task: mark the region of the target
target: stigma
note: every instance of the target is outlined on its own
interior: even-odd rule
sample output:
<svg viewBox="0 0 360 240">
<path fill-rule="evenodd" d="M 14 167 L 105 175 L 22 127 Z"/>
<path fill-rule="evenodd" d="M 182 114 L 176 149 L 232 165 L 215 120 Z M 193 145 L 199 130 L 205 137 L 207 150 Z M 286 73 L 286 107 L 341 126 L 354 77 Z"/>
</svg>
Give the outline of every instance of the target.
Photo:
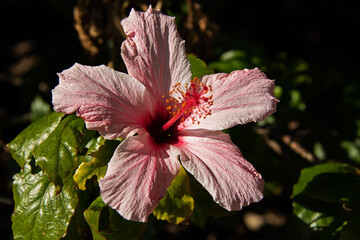
<svg viewBox="0 0 360 240">
<path fill-rule="evenodd" d="M 172 87 L 169 94 L 171 97 L 168 99 L 166 99 L 167 106 L 167 110 L 169 114 L 170 118 L 163 126 L 162 129 L 164 131 L 168 130 L 174 123 L 186 125 L 188 121 L 191 124 L 199 124 L 201 119 L 205 119 L 211 115 L 211 106 L 213 105 L 212 94 L 212 89 L 211 85 L 206 85 L 197 78 L 196 77 L 182 87 L 179 82 Z"/>
</svg>

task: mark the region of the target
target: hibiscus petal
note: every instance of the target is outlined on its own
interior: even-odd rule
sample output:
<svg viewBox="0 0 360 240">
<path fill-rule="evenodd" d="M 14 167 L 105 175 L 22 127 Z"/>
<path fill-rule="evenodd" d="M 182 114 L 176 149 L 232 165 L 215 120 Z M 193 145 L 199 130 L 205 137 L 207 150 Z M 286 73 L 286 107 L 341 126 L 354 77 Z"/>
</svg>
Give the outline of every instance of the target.
<svg viewBox="0 0 360 240">
<path fill-rule="evenodd" d="M 219 203 L 223 207 L 228 210 L 240 210 L 242 207 L 261 200 L 263 196 L 262 192 L 264 187 L 264 182 L 261 176 L 248 161 L 244 159 L 240 151 L 231 141 L 230 137 L 226 134 L 220 131 L 212 131 L 200 129 L 188 130 L 181 131 L 179 138 L 179 143 L 172 149 L 174 154 L 179 154 L 183 167 L 197 179 L 212 196 L 215 202 Z"/>
<path fill-rule="evenodd" d="M 274 96 L 274 89 L 275 85 L 273 80 L 269 80 L 263 72 L 256 68 L 251 70 L 244 70 L 234 71 L 229 74 L 222 73 L 209 75 L 203 77 L 202 80 L 206 85 L 211 86 L 212 92 L 213 105 L 210 107 L 212 115 L 200 120 L 200 125 L 189 126 L 189 128 L 203 128 L 211 130 L 220 130 L 227 129 L 239 124 L 243 124 L 254 121 L 261 121 L 276 111 L 276 105 L 278 101 Z"/>
<path fill-rule="evenodd" d="M 100 187 L 102 200 L 116 210 L 125 218 L 130 220 L 137 221 L 146 222 L 148 217 L 158 205 L 159 200 L 165 197 L 166 191 L 169 186 L 180 170 L 180 165 L 175 155 L 170 155 L 169 147 L 165 145 L 161 146 L 154 144 L 153 140 L 148 133 L 141 133 L 139 135 L 125 139 L 116 150 L 108 165 L 108 169 L 104 178 L 100 179 Z"/>
<path fill-rule="evenodd" d="M 74 112 L 85 120 L 88 129 L 99 131 L 105 138 L 112 139 L 119 137 L 125 137 L 132 131 L 137 128 L 143 127 L 141 123 L 144 113 L 150 111 L 151 106 L 148 101 L 149 97 L 144 86 L 138 81 L 132 77 L 126 74 L 114 71 L 114 70 L 103 65 L 94 67 L 75 64 L 75 65 L 59 74 L 59 84 L 56 88 L 52 90 L 54 110 L 60 112 L 70 114 Z"/>
<path fill-rule="evenodd" d="M 153 10 L 151 6 L 146 12 L 139 12 L 132 9 L 129 16 L 121 22 L 128 39 L 122 43 L 122 57 L 126 65 L 129 74 L 143 83 L 151 91 L 155 101 L 163 101 L 161 98 L 162 95 L 168 96 L 170 87 L 180 81 L 189 81 L 191 77 L 190 63 L 186 55 L 185 47 L 185 43 L 179 36 L 175 22 L 174 17 L 170 17 L 163 14 L 159 11 Z"/>
</svg>

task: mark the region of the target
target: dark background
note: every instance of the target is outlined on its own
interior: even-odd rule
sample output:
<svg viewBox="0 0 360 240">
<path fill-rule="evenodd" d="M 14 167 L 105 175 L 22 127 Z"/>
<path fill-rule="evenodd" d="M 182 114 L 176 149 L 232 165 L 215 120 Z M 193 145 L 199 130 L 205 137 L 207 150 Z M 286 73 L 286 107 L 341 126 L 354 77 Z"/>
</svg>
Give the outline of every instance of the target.
<svg viewBox="0 0 360 240">
<path fill-rule="evenodd" d="M 360 10 L 357 2 L 347 1 L 304 1 L 294 0 L 272 1 L 199 1 L 202 10 L 216 30 L 214 41 L 205 52 L 188 46 L 189 50 L 205 60 L 216 71 L 230 71 L 237 67 L 259 67 L 281 87 L 280 103 L 272 121 L 265 124 L 265 129 L 272 130 L 266 135 L 255 132 L 259 125 L 239 126 L 230 131 L 232 138 L 239 146 L 245 157 L 251 161 L 269 184 L 265 191 L 265 199 L 230 217 L 218 219 L 209 218 L 204 226 L 175 226 L 152 220 L 144 238 L 177 239 L 311 239 L 313 232 L 293 215 L 290 195 L 292 187 L 296 181 L 302 168 L 323 161 L 334 160 L 359 165 L 360 144 L 355 141 L 360 138 L 360 99 L 359 36 Z M 11 215 L 14 206 L 11 189 L 12 175 L 20 170 L 10 155 L 6 145 L 40 113 L 31 105 L 37 96 L 51 105 L 51 91 L 58 82 L 56 73 L 68 68 L 75 62 L 92 65 L 105 64 L 111 59 L 112 46 L 103 47 L 100 55 L 92 57 L 83 49 L 74 26 L 73 11 L 76 1 L 45 0 L 2 0 L 0 4 L 0 164 L 0 239 L 11 239 Z M 163 1 L 164 12 L 176 14 L 180 34 L 186 34 L 185 22 L 187 1 Z M 222 53 L 239 49 L 244 55 L 230 59 L 222 58 Z M 294 149 L 286 143 L 286 135 L 296 140 L 302 148 Z M 281 153 L 269 145 L 268 138 L 278 143 L 283 149 Z M 251 228 L 248 218 L 264 224 L 256 229 Z M 313 158 L 303 157 L 307 153 L 311 154 Z M 157 1 L 152 1 L 153 7 Z"/>
</svg>

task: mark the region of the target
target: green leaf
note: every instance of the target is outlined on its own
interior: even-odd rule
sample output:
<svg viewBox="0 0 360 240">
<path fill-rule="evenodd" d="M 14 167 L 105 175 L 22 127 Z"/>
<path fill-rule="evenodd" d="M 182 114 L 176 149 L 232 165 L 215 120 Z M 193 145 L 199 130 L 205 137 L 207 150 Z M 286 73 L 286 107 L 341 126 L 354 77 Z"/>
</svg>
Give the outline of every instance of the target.
<svg viewBox="0 0 360 240">
<path fill-rule="evenodd" d="M 165 220 L 171 223 L 179 224 L 190 218 L 191 215 L 194 209 L 194 201 L 190 194 L 190 189 L 188 175 L 182 166 L 178 175 L 173 181 L 167 190 L 167 193 L 165 197 L 159 201 L 158 207 L 153 212 L 154 216 L 158 219 Z"/>
<path fill-rule="evenodd" d="M 120 141 L 114 140 L 106 140 L 101 136 L 99 136 L 94 143 L 90 146 L 86 155 L 91 157 L 91 161 L 87 162 L 82 162 L 76 172 L 73 178 L 79 189 L 86 190 L 86 181 L 96 175 L 98 180 L 104 176 L 107 168 L 107 164 L 110 160 L 117 146 L 119 145 Z"/>
<path fill-rule="evenodd" d="M 92 204 L 90 206 L 85 212 L 84 210 L 84 216 L 91 229 L 91 230 L 93 237 L 94 240 L 101 239 L 105 239 L 101 234 L 99 229 L 99 225 L 100 215 L 102 210 L 107 208 L 107 206 L 102 200 L 100 196 L 95 200 L 94 200 Z"/>
<path fill-rule="evenodd" d="M 24 168 L 26 161 L 31 158 L 33 153 L 34 149 L 48 138 L 48 137 L 55 129 L 59 124 L 64 115 L 65 114 L 61 113 L 54 112 L 41 118 L 27 127 L 12 141 L 7 145 L 13 157 L 17 162 L 21 168 Z"/>
<path fill-rule="evenodd" d="M 191 65 L 192 78 L 197 77 L 199 78 L 205 75 L 208 75 L 214 73 L 212 69 L 207 66 L 205 62 L 191 54 L 189 54 L 187 55 Z"/>
<path fill-rule="evenodd" d="M 89 225 L 91 229 L 93 236 L 93 240 L 101 240 L 105 239 L 110 240 L 126 240 L 139 239 L 147 224 L 143 223 L 135 222 L 126 220 L 120 216 L 117 212 L 106 205 L 99 196 L 90 206 L 84 213 L 85 218 Z"/>
<path fill-rule="evenodd" d="M 73 215 L 78 202 L 77 194 L 72 186 L 72 182 L 69 182 L 62 187 L 60 191 L 58 191 L 55 185 L 49 181 L 48 177 L 40 171 L 36 174 L 32 174 L 30 165 L 26 164 L 21 172 L 14 176 L 13 190 L 15 202 L 15 210 L 12 216 L 13 226 L 12 226 L 15 239 L 33 239 L 31 240 L 59 239 L 65 234 L 70 220 Z"/>
<path fill-rule="evenodd" d="M 330 204 L 324 204 L 323 206 L 321 202 L 315 202 L 308 199 L 303 199 L 302 201 L 298 201 L 294 202 L 294 214 L 306 223 L 312 228 L 316 230 L 320 230 L 328 226 L 333 223 L 335 219 L 334 206 Z"/>
<path fill-rule="evenodd" d="M 330 162 L 303 169 L 300 176 L 298 183 L 294 185 L 293 191 L 294 203 L 294 214 L 301 219 L 311 227 L 318 230 L 326 229 L 334 234 L 339 231 L 344 224 L 351 216 L 355 210 L 359 209 L 360 191 L 360 177 L 358 173 L 358 169 L 348 164 L 336 163 Z"/>
<path fill-rule="evenodd" d="M 203 228 L 205 227 L 207 220 L 207 215 L 202 211 L 198 208 L 194 208 L 194 210 L 191 216 L 190 220 L 191 224 L 192 224 L 198 227 Z"/>
<path fill-rule="evenodd" d="M 357 173 L 357 169 L 356 168 L 351 166 L 351 165 L 341 163 L 329 162 L 331 163 L 326 163 L 303 169 L 301 172 L 300 179 L 299 177 L 298 183 L 295 184 L 293 190 L 293 197 L 297 195 L 302 193 L 305 189 L 308 183 L 312 181 L 316 175 L 323 173 L 351 173 L 355 174 Z"/>
<path fill-rule="evenodd" d="M 316 176 L 307 186 L 303 193 L 305 195 L 310 197 L 314 199 L 318 199 L 325 202 L 331 202 L 344 204 L 345 207 L 349 209 L 360 209 L 360 176 L 350 173 L 346 174 L 334 173 L 324 173 Z"/>
<path fill-rule="evenodd" d="M 73 115 L 70 115 L 61 121 L 54 131 L 33 151 L 36 165 L 40 166 L 45 173 L 50 177 L 50 181 L 60 186 L 70 178 L 72 179 L 72 175 L 78 164 L 78 156 L 92 137 L 93 137 L 96 132 L 87 130 L 83 120 Z"/>
</svg>

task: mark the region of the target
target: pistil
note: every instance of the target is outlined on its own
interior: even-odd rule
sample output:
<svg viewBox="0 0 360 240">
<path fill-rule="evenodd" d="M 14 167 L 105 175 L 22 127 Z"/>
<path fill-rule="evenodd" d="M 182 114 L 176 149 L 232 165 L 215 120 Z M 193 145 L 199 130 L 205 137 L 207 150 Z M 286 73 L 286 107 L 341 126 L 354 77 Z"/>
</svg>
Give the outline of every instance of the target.
<svg viewBox="0 0 360 240">
<path fill-rule="evenodd" d="M 185 84 L 186 93 L 182 90 L 179 83 L 174 86 L 170 92 L 170 95 L 176 96 L 166 100 L 167 103 L 174 102 L 173 104 L 168 106 L 167 109 L 172 116 L 162 127 L 162 131 L 166 131 L 172 126 L 176 123 L 182 123 L 186 120 L 192 120 L 192 124 L 198 123 L 201 118 L 205 119 L 207 116 L 211 115 L 210 107 L 213 103 L 212 99 L 212 95 L 208 96 L 205 96 L 207 93 L 212 91 L 211 86 L 205 86 L 199 79 L 195 77 L 191 82 L 190 86 L 187 84 Z"/>
</svg>

